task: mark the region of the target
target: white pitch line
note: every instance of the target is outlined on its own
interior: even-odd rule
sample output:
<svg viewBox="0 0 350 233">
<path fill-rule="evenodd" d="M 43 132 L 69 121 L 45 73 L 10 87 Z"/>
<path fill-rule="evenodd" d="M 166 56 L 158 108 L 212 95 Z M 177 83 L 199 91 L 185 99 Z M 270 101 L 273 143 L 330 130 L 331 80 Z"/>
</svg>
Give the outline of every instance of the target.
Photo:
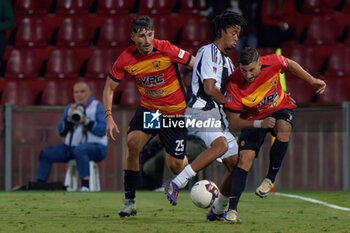
<svg viewBox="0 0 350 233">
<path fill-rule="evenodd" d="M 332 208 L 346 211 L 350 211 L 350 208 L 347 208 L 332 204 L 331 204 L 321 201 L 311 198 L 309 198 L 297 195 L 286 194 L 284 193 L 274 192 L 275 195 L 288 197 L 302 200 L 326 206 Z"/>
</svg>

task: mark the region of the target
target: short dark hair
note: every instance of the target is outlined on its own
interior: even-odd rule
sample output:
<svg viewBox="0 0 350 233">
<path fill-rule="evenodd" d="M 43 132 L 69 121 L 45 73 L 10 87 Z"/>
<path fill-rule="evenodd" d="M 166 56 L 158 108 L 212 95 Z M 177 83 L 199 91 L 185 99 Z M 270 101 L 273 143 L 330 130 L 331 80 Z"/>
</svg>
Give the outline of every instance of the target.
<svg viewBox="0 0 350 233">
<path fill-rule="evenodd" d="M 148 30 L 153 30 L 154 28 L 153 22 L 152 21 L 150 17 L 146 16 L 139 16 L 132 21 L 131 25 L 131 29 L 133 33 L 137 33 L 139 31 L 143 29 Z"/>
<path fill-rule="evenodd" d="M 259 56 L 258 50 L 255 48 L 249 47 L 245 47 L 239 54 L 239 64 L 244 65 L 248 65 L 252 63 L 253 62 L 258 60 Z"/>
<path fill-rule="evenodd" d="M 216 40 L 220 35 L 221 37 L 221 29 L 222 29 L 226 32 L 226 28 L 233 26 L 241 26 L 242 28 L 246 26 L 247 25 L 247 21 L 240 15 L 234 12 L 227 10 L 222 13 L 221 14 L 216 16 L 212 21 L 212 32 L 214 40 Z"/>
</svg>

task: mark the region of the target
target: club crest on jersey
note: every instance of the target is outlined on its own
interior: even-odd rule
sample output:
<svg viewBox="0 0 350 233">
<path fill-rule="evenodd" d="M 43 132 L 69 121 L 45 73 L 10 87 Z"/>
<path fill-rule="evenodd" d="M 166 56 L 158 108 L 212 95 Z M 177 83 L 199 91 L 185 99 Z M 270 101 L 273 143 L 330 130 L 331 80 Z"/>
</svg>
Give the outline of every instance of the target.
<svg viewBox="0 0 350 233">
<path fill-rule="evenodd" d="M 277 77 L 276 77 L 272 79 L 271 82 L 273 85 L 273 86 L 277 86 L 278 82 L 277 84 Z"/>
<path fill-rule="evenodd" d="M 160 67 L 160 61 L 156 60 L 157 61 L 153 61 L 152 63 L 155 69 L 159 69 Z"/>
</svg>

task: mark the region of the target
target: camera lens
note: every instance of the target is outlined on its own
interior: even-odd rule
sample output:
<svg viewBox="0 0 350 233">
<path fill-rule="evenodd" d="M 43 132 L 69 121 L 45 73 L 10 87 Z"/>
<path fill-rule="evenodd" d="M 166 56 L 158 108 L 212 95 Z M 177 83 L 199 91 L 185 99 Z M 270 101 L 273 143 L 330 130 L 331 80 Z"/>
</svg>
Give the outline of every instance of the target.
<svg viewBox="0 0 350 233">
<path fill-rule="evenodd" d="M 79 113 L 77 112 L 78 113 L 73 113 L 72 118 L 73 121 L 75 122 L 79 122 L 81 119 L 81 117 Z"/>
<path fill-rule="evenodd" d="M 82 118 L 85 114 L 85 107 L 83 105 L 79 104 L 79 106 L 78 104 L 74 110 L 73 109 L 72 116 L 72 122 L 76 124 L 78 124 L 81 120 Z"/>
</svg>

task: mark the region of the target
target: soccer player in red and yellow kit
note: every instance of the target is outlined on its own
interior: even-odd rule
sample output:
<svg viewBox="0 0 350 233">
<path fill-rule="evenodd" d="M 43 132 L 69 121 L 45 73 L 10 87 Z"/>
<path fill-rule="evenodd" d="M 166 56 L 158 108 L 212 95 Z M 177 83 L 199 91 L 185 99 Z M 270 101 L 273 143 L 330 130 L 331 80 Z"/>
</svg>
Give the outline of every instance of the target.
<svg viewBox="0 0 350 233">
<path fill-rule="evenodd" d="M 136 214 L 135 195 L 136 186 L 139 173 L 139 154 L 144 146 L 155 134 L 159 134 L 160 139 L 166 150 L 166 159 L 168 167 L 173 173 L 177 174 L 187 165 L 188 161 L 184 153 L 186 144 L 186 129 L 171 128 L 163 129 L 144 129 L 143 120 L 144 113 L 156 111 L 152 117 L 158 117 L 161 115 L 174 115 L 173 121 L 179 121 L 184 120 L 183 116 L 186 106 L 185 96 L 182 88 L 180 84 L 175 65 L 179 63 L 193 67 L 194 61 L 194 57 L 189 53 L 169 43 L 171 42 L 154 39 L 154 29 L 153 24 L 150 18 L 146 16 L 140 16 L 132 21 L 131 28 L 131 38 L 135 43 L 123 51 L 116 61 L 107 78 L 103 96 L 103 102 L 107 124 L 107 135 L 115 141 L 114 131 L 118 133 L 119 129 L 112 116 L 111 110 L 114 91 L 122 80 L 126 72 L 135 78 L 137 87 L 141 96 L 141 103 L 136 112 L 129 125 L 128 140 L 127 142 L 128 148 L 124 170 L 124 179 L 125 203 L 124 207 L 119 212 L 120 217 L 130 216 Z"/>
<path fill-rule="evenodd" d="M 295 101 L 288 95 L 283 92 L 280 82 L 280 73 L 286 70 L 308 82 L 312 86 L 317 89 L 317 93 L 322 94 L 327 86 L 325 82 L 312 76 L 302 68 L 299 64 L 292 60 L 276 54 L 259 57 L 258 51 L 254 48 L 247 47 L 239 54 L 239 68 L 232 73 L 228 83 L 225 107 L 228 110 L 227 115 L 231 127 L 236 127 L 243 128 L 238 142 L 239 146 L 239 161 L 232 175 L 229 208 L 226 214 L 226 219 L 234 224 L 238 221 L 237 214 L 237 207 L 239 199 L 245 187 L 247 174 L 251 167 L 254 159 L 257 155 L 267 133 L 272 133 L 276 138 L 270 150 L 270 163 L 268 173 L 261 185 L 256 189 L 256 194 L 261 197 L 267 196 L 274 183 L 276 176 L 288 147 L 288 143 L 293 124 L 293 114 L 292 110 L 296 107 Z"/>
</svg>

